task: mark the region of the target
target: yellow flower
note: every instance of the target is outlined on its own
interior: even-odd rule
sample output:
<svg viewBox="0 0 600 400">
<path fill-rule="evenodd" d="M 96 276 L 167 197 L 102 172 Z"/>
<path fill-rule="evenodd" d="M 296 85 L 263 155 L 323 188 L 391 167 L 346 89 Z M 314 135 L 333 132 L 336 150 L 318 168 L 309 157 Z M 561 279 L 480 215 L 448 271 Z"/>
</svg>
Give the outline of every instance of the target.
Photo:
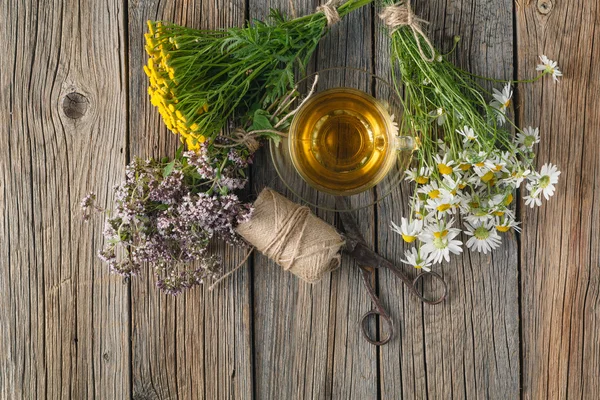
<svg viewBox="0 0 600 400">
<path fill-rule="evenodd" d="M 419 184 L 427 184 L 429 180 L 429 177 L 425 176 L 419 176 L 414 180 Z"/>
</svg>

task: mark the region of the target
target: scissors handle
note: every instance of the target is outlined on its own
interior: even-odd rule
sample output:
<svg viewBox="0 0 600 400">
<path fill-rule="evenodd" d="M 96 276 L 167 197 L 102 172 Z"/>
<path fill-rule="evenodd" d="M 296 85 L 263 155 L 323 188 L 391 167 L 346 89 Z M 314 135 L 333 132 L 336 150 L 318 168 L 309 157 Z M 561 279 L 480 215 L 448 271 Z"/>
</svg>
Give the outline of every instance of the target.
<svg viewBox="0 0 600 400">
<path fill-rule="evenodd" d="M 416 276 L 412 282 L 410 286 L 411 292 L 417 297 L 425 304 L 432 305 L 438 304 L 442 302 L 446 299 L 448 289 L 447 284 L 441 276 L 435 272 L 431 272 L 423 271 Z M 429 277 L 437 281 L 442 285 L 443 290 L 441 294 L 438 298 L 430 299 L 424 296 L 424 294 L 419 290 L 418 285 L 425 277 Z"/>
<path fill-rule="evenodd" d="M 361 267 L 361 274 L 365 285 L 372 301 L 376 308 L 374 308 L 363 315 L 361 319 L 361 327 L 364 338 L 370 343 L 377 346 L 384 345 L 390 341 L 394 334 L 394 330 L 393 321 L 390 316 L 381 303 L 373 288 L 370 281 L 371 273 L 366 267 Z M 374 339 L 369 335 L 368 324 L 368 317 L 375 316 L 381 318 L 387 324 L 388 336 L 379 340 Z"/>
<path fill-rule="evenodd" d="M 374 345 L 379 346 L 387 344 L 392 338 L 394 333 L 393 326 L 393 322 L 390 316 L 386 313 L 382 313 L 380 309 L 375 308 L 364 314 L 361 319 L 361 326 L 363 335 L 366 340 L 370 343 Z M 377 316 L 383 319 L 387 326 L 389 334 L 384 338 L 380 340 L 376 340 L 370 337 L 368 331 L 368 317 L 372 315 Z"/>
</svg>

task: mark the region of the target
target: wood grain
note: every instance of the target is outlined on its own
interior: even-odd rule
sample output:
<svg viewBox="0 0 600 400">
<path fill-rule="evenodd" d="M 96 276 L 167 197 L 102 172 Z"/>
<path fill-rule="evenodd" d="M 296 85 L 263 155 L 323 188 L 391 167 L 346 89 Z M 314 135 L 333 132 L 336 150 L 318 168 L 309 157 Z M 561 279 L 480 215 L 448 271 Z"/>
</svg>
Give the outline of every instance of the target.
<svg viewBox="0 0 600 400">
<path fill-rule="evenodd" d="M 450 264 L 437 265 L 449 287 L 448 299 L 442 304 L 435 306 L 423 305 L 409 293 L 391 273 L 383 272 L 379 279 L 381 298 L 390 310 L 398 326 L 396 339 L 380 350 L 381 373 L 380 378 L 382 398 L 486 398 L 513 399 L 519 396 L 518 250 L 516 237 L 512 234 L 503 237 L 503 245 L 490 256 L 468 253 L 461 257 L 453 257 Z M 460 66 L 476 74 L 508 79 L 513 76 L 512 35 L 512 3 L 508 0 L 493 2 L 470 1 L 456 2 L 439 0 L 416 4 L 416 13 L 430 22 L 429 28 L 430 36 L 437 47 L 447 52 L 452 46 L 453 35 L 460 35 L 462 39 L 456 52 L 454 61 Z M 399 236 L 389 229 L 390 219 L 399 223 L 401 216 L 408 216 L 408 196 L 412 194 L 410 185 L 404 184 L 378 207 L 379 249 L 386 257 L 399 263 L 407 247 Z M 383 32 L 376 36 L 376 71 L 383 76 L 389 75 L 388 42 Z M 405 265 L 407 273 L 416 274 Z"/>
<path fill-rule="evenodd" d="M 211 292 L 205 287 L 196 288 L 176 298 L 162 294 L 154 287 L 154 277 L 150 273 L 141 279 L 132 281 L 132 363 L 133 397 L 139 399 L 203 398 L 210 399 L 251 398 L 253 392 L 252 381 L 250 278 L 248 269 L 244 268 Z M 147 79 L 141 69 L 146 60 L 143 37 L 148 19 L 161 19 L 196 28 L 212 28 L 238 26 L 244 23 L 244 1 L 190 2 L 162 1 L 131 1 L 129 5 L 130 110 L 131 156 L 173 156 L 178 145 L 177 137 L 166 130 L 156 109 L 151 106 L 147 94 Z M 226 268 L 232 268 L 244 258 L 245 250 L 222 246 L 217 251 L 223 258 Z"/>
<path fill-rule="evenodd" d="M 523 397 L 528 399 L 549 398 L 571 398 L 592 399 L 600 397 L 600 348 L 598 337 L 600 326 L 600 300 L 599 295 L 600 273 L 600 214 L 598 203 L 600 188 L 600 104 L 598 94 L 600 90 L 600 5 L 597 1 L 561 2 L 538 1 L 529 3 L 519 2 L 516 15 L 520 78 L 533 77 L 540 53 L 558 61 L 566 76 L 556 85 L 549 77 L 519 92 L 519 109 L 522 126 L 540 126 L 541 140 L 538 150 L 538 168 L 547 162 L 555 163 L 562 172 L 555 196 L 540 208 L 531 210 L 522 204 L 523 233 L 521 250 L 522 336 L 523 358 Z"/>
<path fill-rule="evenodd" d="M 255 370 L 256 394 L 259 399 L 276 398 L 315 399 L 368 399 L 377 397 L 377 380 L 376 349 L 362 339 L 358 324 L 359 317 L 371 308 L 370 300 L 360 280 L 359 270 L 350 259 L 344 258 L 340 269 L 313 286 L 302 282 L 262 256 L 257 254 L 254 267 Z M 364 8 L 333 27 L 328 35 L 321 41 L 312 65 L 316 70 L 336 66 L 348 66 L 370 70 L 372 66 L 371 25 L 372 14 L 370 8 Z M 289 195 L 279 180 L 266 151 L 260 153 L 252 175 L 256 191 L 268 184 Z M 273 2 L 250 2 L 250 18 L 265 18 L 270 7 L 275 7 L 291 14 L 290 1 L 279 0 Z M 372 209 L 355 214 L 365 228 L 364 235 L 372 243 L 374 236 L 374 215 Z M 300 1 L 293 3 L 297 16 L 313 13 L 318 4 L 314 2 Z M 318 215 L 330 222 L 334 222 L 334 214 L 319 211 Z M 340 84 L 344 83 L 344 77 L 340 75 Z M 350 84 L 357 82 L 345 81 Z"/>
<path fill-rule="evenodd" d="M 83 223 L 79 209 L 79 201 L 89 191 L 96 190 L 100 205 L 105 206 L 111 201 L 111 188 L 118 180 L 124 160 L 126 109 L 124 33 L 122 3 L 117 1 L 94 2 L 58 1 L 53 2 L 5 1 L 0 6 L 3 23 L 0 28 L 0 123 L 3 131 L 0 137 L 0 208 L 2 215 L 0 226 L 0 319 L 0 399 L 87 398 L 119 399 L 129 397 L 128 287 L 108 272 L 95 256 L 102 244 L 102 221 L 96 218 L 89 224 Z"/>
<path fill-rule="evenodd" d="M 600 313 L 600 211 L 596 205 L 600 191 L 600 49 L 600 6 L 597 1 L 525 0 L 486 2 L 476 0 L 415 2 L 416 13 L 431 22 L 429 28 L 434 44 L 448 50 L 456 33 L 463 38 L 454 56 L 456 63 L 474 73 L 502 78 L 533 78 L 540 53 L 558 61 L 566 75 L 558 85 L 550 80 L 516 87 L 516 113 L 519 126 L 541 126 L 538 166 L 551 161 L 563 171 L 555 197 L 538 210 L 517 206 L 524 227 L 521 237 L 505 235 L 502 247 L 486 258 L 473 253 L 456 258 L 441 270 L 450 290 L 448 301 L 439 306 L 422 306 L 404 290 L 397 278 L 383 271 L 377 278 L 378 292 L 396 322 L 397 337 L 379 350 L 362 339 L 357 320 L 372 307 L 355 265 L 345 257 L 342 268 L 311 287 L 259 255 L 212 293 L 201 287 L 175 299 L 159 293 L 150 273 L 127 284 L 107 271 L 95 255 L 103 243 L 101 218 L 82 223 L 78 201 L 89 191 L 96 191 L 101 206 L 112 204 L 112 186 L 121 180 L 128 158 L 173 155 L 178 139 L 167 131 L 147 97 L 143 33 L 146 19 L 163 19 L 195 27 L 210 28 L 242 25 L 247 17 L 264 18 L 272 6 L 301 16 L 314 11 L 320 1 L 254 0 L 215 1 L 137 0 L 57 0 L 42 2 L 7 0 L 0 5 L 0 150 L 0 398 L 199 399 L 346 399 L 457 398 L 600 399 Z M 336 26 L 321 43 L 311 65 L 312 71 L 332 66 L 354 66 L 388 76 L 387 41 L 372 8 L 364 8 Z M 409 187 L 405 185 L 375 208 L 355 213 L 369 243 L 391 260 L 399 263 L 405 249 L 400 238 L 389 230 L 388 222 L 406 215 Z M 264 148 L 258 156 L 251 176 L 254 194 L 267 185 L 285 193 Z M 230 269 L 245 256 L 244 250 L 221 246 L 216 250 Z M 319 212 L 320 216 L 333 223 L 334 214 Z"/>
</svg>

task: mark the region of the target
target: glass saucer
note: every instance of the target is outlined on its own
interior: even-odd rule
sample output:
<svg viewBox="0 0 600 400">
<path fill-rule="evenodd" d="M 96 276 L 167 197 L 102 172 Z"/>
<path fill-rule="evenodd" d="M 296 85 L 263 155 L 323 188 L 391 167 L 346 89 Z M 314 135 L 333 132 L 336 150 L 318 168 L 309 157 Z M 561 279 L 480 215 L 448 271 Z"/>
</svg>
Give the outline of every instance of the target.
<svg viewBox="0 0 600 400">
<path fill-rule="evenodd" d="M 404 174 L 411 161 L 416 141 L 413 136 L 398 136 L 394 134 L 395 140 L 395 154 L 388 172 L 371 187 L 359 193 L 336 193 L 321 187 L 309 181 L 304 173 L 299 171 L 293 160 L 291 149 L 292 140 L 283 137 L 279 144 L 270 143 L 270 155 L 275 168 L 280 179 L 293 195 L 295 201 L 309 205 L 321 210 L 339 211 L 351 211 L 371 206 L 382 200 L 396 189 L 403 180 Z M 387 112 L 393 121 L 398 121 L 402 114 L 402 103 L 393 87 L 383 79 L 369 72 L 358 69 L 342 67 L 324 69 L 309 75 L 298 82 L 299 101 L 305 98 L 309 92 L 317 74 L 318 79 L 313 96 L 334 89 L 352 89 L 361 91 L 373 97 Z M 350 208 L 339 210 L 336 206 L 336 198 L 340 196 L 345 197 Z M 294 117 L 292 126 L 305 107 L 304 104 Z"/>
</svg>

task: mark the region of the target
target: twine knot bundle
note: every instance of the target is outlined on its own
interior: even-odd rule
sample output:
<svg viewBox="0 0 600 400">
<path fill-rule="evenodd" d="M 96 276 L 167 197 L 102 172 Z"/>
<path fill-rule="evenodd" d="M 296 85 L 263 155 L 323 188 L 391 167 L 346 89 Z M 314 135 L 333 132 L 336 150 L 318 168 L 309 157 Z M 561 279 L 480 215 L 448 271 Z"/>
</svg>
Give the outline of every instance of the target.
<svg viewBox="0 0 600 400">
<path fill-rule="evenodd" d="M 265 188 L 260 194 L 254 204 L 254 211 L 251 219 L 237 227 L 236 231 L 258 250 L 280 265 L 283 269 L 291 272 L 300 278 L 310 283 L 314 283 L 318 281 L 327 273 L 340 266 L 340 250 L 345 242 L 335 228 L 312 214 L 308 207 L 301 206 L 287 199 L 269 188 Z"/>
<path fill-rule="evenodd" d="M 435 57 L 435 49 L 423 30 L 423 25 L 428 23 L 428 22 L 417 17 L 412 10 L 409 0 L 401 0 L 398 4 L 391 6 L 385 7 L 379 16 L 390 30 L 390 34 L 401 27 L 406 26 L 411 29 L 419 50 L 421 57 L 428 62 L 432 62 Z M 426 55 L 421 45 L 421 39 L 423 39 L 429 48 L 430 56 Z"/>
<path fill-rule="evenodd" d="M 316 12 L 322 12 L 325 16 L 327 20 L 327 26 L 330 27 L 335 24 L 339 22 L 341 19 L 337 9 L 339 2 L 338 0 L 329 0 L 324 4 L 317 7 Z"/>
</svg>

